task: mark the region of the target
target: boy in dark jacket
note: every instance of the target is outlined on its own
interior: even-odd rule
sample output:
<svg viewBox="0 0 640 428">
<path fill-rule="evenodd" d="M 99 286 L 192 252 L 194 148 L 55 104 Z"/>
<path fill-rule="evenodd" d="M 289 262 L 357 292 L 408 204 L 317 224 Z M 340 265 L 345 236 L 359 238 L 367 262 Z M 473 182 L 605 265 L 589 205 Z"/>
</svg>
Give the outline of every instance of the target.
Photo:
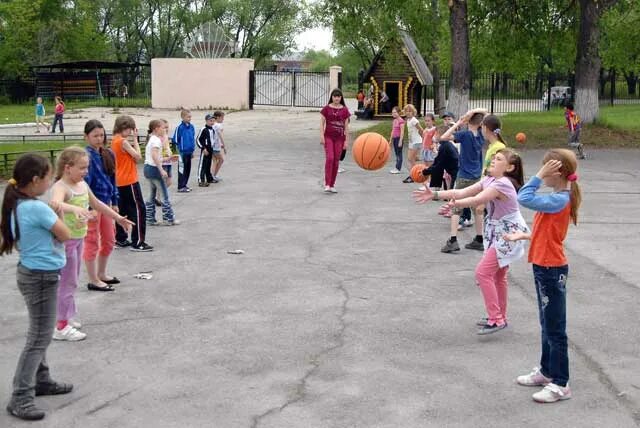
<svg viewBox="0 0 640 428">
<path fill-rule="evenodd" d="M 208 187 L 212 183 L 216 183 L 217 181 L 213 176 L 211 172 L 213 149 L 213 144 L 215 132 L 213 128 L 215 121 L 215 117 L 211 114 L 207 114 L 205 117 L 206 125 L 201 130 L 198 135 L 197 144 L 201 150 L 198 169 L 199 171 L 199 187 Z"/>
</svg>

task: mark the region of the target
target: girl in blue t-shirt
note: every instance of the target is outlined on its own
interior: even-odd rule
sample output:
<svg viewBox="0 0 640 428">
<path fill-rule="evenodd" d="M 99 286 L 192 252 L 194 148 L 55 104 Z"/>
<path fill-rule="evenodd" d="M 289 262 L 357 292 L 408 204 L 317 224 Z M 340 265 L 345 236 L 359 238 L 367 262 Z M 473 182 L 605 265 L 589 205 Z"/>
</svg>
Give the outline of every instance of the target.
<svg viewBox="0 0 640 428">
<path fill-rule="evenodd" d="M 47 348 L 51 341 L 56 319 L 56 297 L 60 271 L 66 262 L 65 252 L 62 242 L 71 239 L 71 231 L 52 209 L 45 203 L 37 199 L 50 188 L 52 177 L 52 169 L 47 159 L 35 154 L 27 154 L 18 159 L 14 168 L 13 176 L 5 190 L 2 206 L 2 215 L 0 223 L 0 255 L 9 254 L 15 247 L 19 252 L 19 262 L 17 268 L 17 280 L 18 288 L 23 296 L 29 313 L 29 327 L 25 346 L 20 356 L 13 382 L 13 393 L 7 409 L 10 414 L 21 419 L 30 420 L 42 419 L 46 413 L 34 405 L 35 395 L 49 395 L 69 393 L 73 385 L 52 381 L 45 356 Z"/>
</svg>

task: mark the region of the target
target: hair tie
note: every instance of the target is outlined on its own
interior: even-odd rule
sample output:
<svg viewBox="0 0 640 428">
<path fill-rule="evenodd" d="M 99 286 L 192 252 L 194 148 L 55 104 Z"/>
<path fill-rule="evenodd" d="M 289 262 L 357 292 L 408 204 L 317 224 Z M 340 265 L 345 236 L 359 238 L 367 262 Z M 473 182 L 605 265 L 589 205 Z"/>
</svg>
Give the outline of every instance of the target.
<svg viewBox="0 0 640 428">
<path fill-rule="evenodd" d="M 497 135 L 501 134 L 501 130 L 500 128 L 496 128 L 493 132 Z"/>
<path fill-rule="evenodd" d="M 571 182 L 574 182 L 578 180 L 578 176 L 575 172 L 573 173 L 572 173 L 567 176 L 567 180 Z"/>
<path fill-rule="evenodd" d="M 17 185 L 17 181 L 13 178 L 10 178 L 8 181 L 9 184 L 13 186 L 16 186 Z"/>
</svg>

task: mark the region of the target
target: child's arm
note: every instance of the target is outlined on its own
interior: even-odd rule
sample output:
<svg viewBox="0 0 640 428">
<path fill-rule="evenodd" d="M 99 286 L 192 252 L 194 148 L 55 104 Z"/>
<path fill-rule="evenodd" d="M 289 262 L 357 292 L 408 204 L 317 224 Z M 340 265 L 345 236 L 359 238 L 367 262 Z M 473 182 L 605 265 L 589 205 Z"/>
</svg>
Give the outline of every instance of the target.
<svg viewBox="0 0 640 428">
<path fill-rule="evenodd" d="M 118 213 L 98 199 L 93 193 L 90 188 L 87 188 L 89 196 L 89 203 L 90 207 L 96 211 L 113 219 L 121 226 L 126 230 L 129 231 L 135 223 L 118 214 Z"/>
<path fill-rule="evenodd" d="M 531 233 L 527 232 L 514 232 L 509 234 L 505 234 L 502 236 L 505 240 L 510 241 L 526 240 L 530 240 L 531 238 Z"/>
<path fill-rule="evenodd" d="M 221 147 L 226 155 L 227 152 L 224 140 L 223 134 L 223 130 L 221 129 L 218 131 L 221 144 Z"/>
<path fill-rule="evenodd" d="M 142 158 L 140 147 L 136 137 L 132 146 L 127 140 L 124 140 L 122 146 L 125 151 L 129 154 L 137 161 L 141 160 Z"/>
<path fill-rule="evenodd" d="M 51 227 L 50 231 L 55 237 L 58 241 L 63 242 L 71 239 L 71 231 L 61 219 L 57 219 L 53 226 Z"/>
<path fill-rule="evenodd" d="M 325 143 L 324 135 L 326 126 L 326 120 L 324 116 L 322 115 L 321 114 L 320 131 L 320 144 L 324 145 Z"/>
<path fill-rule="evenodd" d="M 53 185 L 51 192 L 52 193 L 49 205 L 53 210 L 60 214 L 69 213 L 73 213 L 80 219 L 86 220 L 91 217 L 91 213 L 86 209 L 66 203 L 67 197 L 67 191 L 59 182 Z"/>
<path fill-rule="evenodd" d="M 349 125 L 350 121 L 348 118 L 345 120 L 344 133 L 345 138 L 344 147 L 342 148 L 346 149 L 348 148 L 349 140 Z"/>
<path fill-rule="evenodd" d="M 417 130 L 419 135 L 422 136 L 423 136 L 424 130 L 420 124 L 418 120 L 415 126 Z"/>
<path fill-rule="evenodd" d="M 560 175 L 559 169 L 562 165 L 561 161 L 554 160 L 550 160 L 542 167 L 536 175 L 530 179 L 528 183 L 521 188 L 518 194 L 518 202 L 525 207 L 537 211 L 545 213 L 556 213 L 561 211 L 567 204 L 570 200 L 569 192 L 556 192 L 549 194 L 539 195 L 535 193 L 543 183 L 543 179 L 548 176 Z"/>
<path fill-rule="evenodd" d="M 487 187 L 478 194 L 472 197 L 468 197 L 456 200 L 454 197 L 449 203 L 449 206 L 461 208 L 474 207 L 485 204 L 504 195 L 496 189 L 492 187 Z M 463 189 L 458 191 L 461 193 L 467 189 Z M 456 190 L 453 190 L 455 195 Z"/>
<path fill-rule="evenodd" d="M 442 199 L 449 200 L 457 198 L 467 198 L 471 196 L 474 196 L 482 191 L 481 183 L 474 183 L 476 184 L 463 189 L 443 191 L 438 191 L 432 192 L 428 187 L 424 190 L 417 190 L 413 192 L 414 200 L 418 203 L 425 203 L 431 200 L 438 200 Z"/>
<path fill-rule="evenodd" d="M 403 143 L 405 127 L 403 122 L 400 127 L 399 148 L 400 147 L 402 147 Z"/>
</svg>

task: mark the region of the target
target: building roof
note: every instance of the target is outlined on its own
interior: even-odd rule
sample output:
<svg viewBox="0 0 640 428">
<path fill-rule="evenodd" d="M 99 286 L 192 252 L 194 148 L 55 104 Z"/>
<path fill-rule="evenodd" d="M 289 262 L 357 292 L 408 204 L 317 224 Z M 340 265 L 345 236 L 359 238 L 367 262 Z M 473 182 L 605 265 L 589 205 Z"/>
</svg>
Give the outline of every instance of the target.
<svg viewBox="0 0 640 428">
<path fill-rule="evenodd" d="M 402 43 L 402 51 L 407 57 L 411 65 L 415 72 L 418 79 L 422 85 L 433 85 L 433 77 L 427 65 L 410 35 L 405 31 L 402 30 L 399 32 Z M 374 58 L 369 68 L 363 78 L 366 82 L 374 72 L 375 68 L 383 54 L 386 47 L 378 52 Z"/>
</svg>

